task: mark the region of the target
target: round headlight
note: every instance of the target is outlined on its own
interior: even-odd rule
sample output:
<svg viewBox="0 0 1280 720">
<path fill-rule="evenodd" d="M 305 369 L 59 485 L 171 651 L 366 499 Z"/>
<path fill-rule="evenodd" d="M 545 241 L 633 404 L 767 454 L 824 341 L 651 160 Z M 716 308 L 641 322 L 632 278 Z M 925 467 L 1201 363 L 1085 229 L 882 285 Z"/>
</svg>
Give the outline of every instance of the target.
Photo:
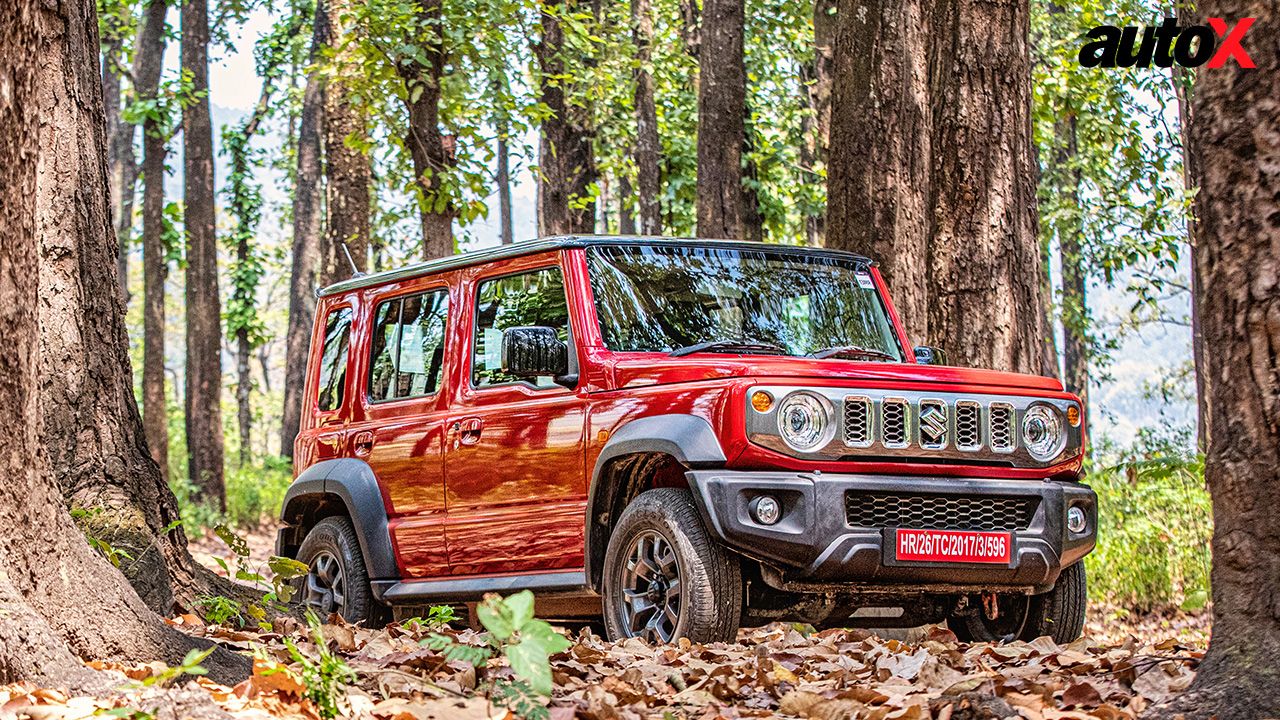
<svg viewBox="0 0 1280 720">
<path fill-rule="evenodd" d="M 1035 405 L 1028 409 L 1024 415 L 1022 426 L 1022 431 L 1024 444 L 1031 455 L 1038 460 L 1049 460 L 1060 453 L 1065 442 L 1064 424 L 1059 413 L 1053 408 L 1043 405 Z"/>
<path fill-rule="evenodd" d="M 780 435 L 786 444 L 797 451 L 805 452 L 813 450 L 829 441 L 833 425 L 831 415 L 825 402 L 814 394 L 802 391 L 790 394 L 780 404 L 777 411 L 777 420 Z"/>
</svg>

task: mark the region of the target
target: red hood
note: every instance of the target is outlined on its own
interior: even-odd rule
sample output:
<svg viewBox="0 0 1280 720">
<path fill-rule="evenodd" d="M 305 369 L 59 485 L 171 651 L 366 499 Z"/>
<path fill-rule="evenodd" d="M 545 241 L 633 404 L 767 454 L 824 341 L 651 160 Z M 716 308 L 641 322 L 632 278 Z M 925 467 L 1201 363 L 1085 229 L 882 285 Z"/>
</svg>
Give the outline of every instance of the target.
<svg viewBox="0 0 1280 720">
<path fill-rule="evenodd" d="M 976 391 L 1005 392 L 1013 390 L 1059 393 L 1064 389 L 1057 379 L 1039 376 L 990 370 L 928 365 L 794 357 L 744 356 L 721 353 L 672 358 L 662 353 L 614 354 L 615 382 L 619 388 L 738 377 L 752 377 L 770 381 L 788 381 L 798 379 L 817 379 L 863 382 L 870 384 L 919 383 L 970 387 Z"/>
</svg>

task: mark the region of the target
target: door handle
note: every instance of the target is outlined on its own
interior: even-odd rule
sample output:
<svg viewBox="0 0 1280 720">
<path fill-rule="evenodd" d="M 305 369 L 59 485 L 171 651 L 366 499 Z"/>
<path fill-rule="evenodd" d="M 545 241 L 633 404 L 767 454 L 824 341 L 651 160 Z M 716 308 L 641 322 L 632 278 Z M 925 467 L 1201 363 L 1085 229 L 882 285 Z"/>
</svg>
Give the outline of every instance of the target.
<svg viewBox="0 0 1280 720">
<path fill-rule="evenodd" d="M 366 457 L 371 454 L 374 443 L 374 436 L 372 432 L 368 431 L 362 431 L 355 434 L 352 443 L 354 454 L 359 457 Z"/>
<path fill-rule="evenodd" d="M 456 448 L 460 445 L 474 445 L 478 443 L 481 437 L 483 422 L 481 418 L 474 417 L 454 421 L 450 427 L 450 434 L 453 440 L 452 444 Z"/>
</svg>

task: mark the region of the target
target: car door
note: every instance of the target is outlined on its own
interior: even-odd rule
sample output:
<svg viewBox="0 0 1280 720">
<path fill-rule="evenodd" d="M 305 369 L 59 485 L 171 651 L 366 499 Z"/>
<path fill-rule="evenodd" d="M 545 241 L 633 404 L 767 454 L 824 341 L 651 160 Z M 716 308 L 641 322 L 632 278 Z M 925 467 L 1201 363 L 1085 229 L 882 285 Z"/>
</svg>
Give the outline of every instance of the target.
<svg viewBox="0 0 1280 720">
<path fill-rule="evenodd" d="M 583 564 L 583 517 L 586 499 L 583 444 L 585 400 L 577 391 L 549 377 L 532 381 L 516 379 L 501 372 L 501 331 L 516 326 L 548 326 L 556 329 L 569 346 L 571 361 L 576 367 L 563 272 L 552 256 L 535 256 L 495 268 L 491 266 L 474 273 L 464 290 L 469 302 L 471 330 L 468 334 L 467 373 L 451 412 L 444 442 L 450 566 L 453 576 L 536 572 L 580 568 Z"/>
<path fill-rule="evenodd" d="M 442 462 L 443 437 L 446 419 L 445 367 L 450 299 L 448 286 L 436 285 L 405 294 L 379 297 L 374 301 L 368 359 L 363 380 L 364 416 L 362 423 L 353 425 L 349 434 L 353 454 L 370 464 L 383 492 L 391 535 L 404 580 L 429 578 L 449 574 L 445 530 L 446 508 Z"/>
</svg>

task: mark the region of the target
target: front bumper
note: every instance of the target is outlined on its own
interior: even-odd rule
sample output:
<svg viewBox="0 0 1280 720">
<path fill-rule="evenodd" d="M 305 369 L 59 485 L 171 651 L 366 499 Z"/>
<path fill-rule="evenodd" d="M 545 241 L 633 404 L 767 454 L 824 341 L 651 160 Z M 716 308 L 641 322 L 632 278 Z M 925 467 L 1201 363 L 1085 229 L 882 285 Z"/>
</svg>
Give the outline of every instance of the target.
<svg viewBox="0 0 1280 720">
<path fill-rule="evenodd" d="M 801 590 L 839 589 L 956 592 L 983 590 L 1038 592 L 1051 588 L 1063 568 L 1072 565 L 1094 548 L 1096 536 L 1096 495 L 1087 486 L 1072 482 L 777 472 L 706 470 L 686 473 L 707 526 L 727 547 L 763 563 L 765 579 L 772 585 Z M 1009 565 L 898 561 L 895 557 L 895 527 L 862 527 L 851 525 L 846 514 L 846 493 L 916 495 L 936 499 L 981 499 L 985 496 L 1025 501 L 1034 508 L 1026 522 L 1010 528 L 1012 543 Z M 752 519 L 749 506 L 753 498 L 768 494 L 782 502 L 783 518 L 769 527 Z M 1067 509 L 1074 505 L 1085 511 L 1088 523 L 1082 533 L 1071 533 L 1066 526 Z"/>
</svg>

